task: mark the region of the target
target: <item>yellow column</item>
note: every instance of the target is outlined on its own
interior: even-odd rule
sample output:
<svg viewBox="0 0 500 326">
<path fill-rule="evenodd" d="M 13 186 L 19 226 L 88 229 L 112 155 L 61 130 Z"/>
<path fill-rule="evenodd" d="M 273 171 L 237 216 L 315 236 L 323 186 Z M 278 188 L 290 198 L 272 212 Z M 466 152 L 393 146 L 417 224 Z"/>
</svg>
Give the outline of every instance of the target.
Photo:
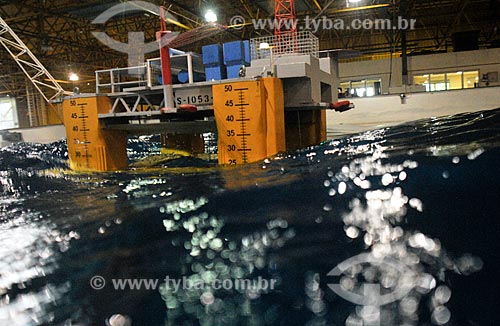
<svg viewBox="0 0 500 326">
<path fill-rule="evenodd" d="M 49 103 L 47 106 L 47 124 L 50 125 L 55 125 L 62 124 L 62 106 L 59 102 L 59 104 L 55 104 Z"/>
<path fill-rule="evenodd" d="M 264 87 L 266 92 L 266 101 L 265 105 L 267 122 L 266 124 L 267 128 L 267 156 L 273 156 L 280 152 L 284 152 L 286 150 L 285 131 L 284 102 L 284 94 L 281 80 L 277 78 L 263 78 Z"/>
<path fill-rule="evenodd" d="M 87 97 L 77 97 L 65 99 L 63 103 L 63 114 L 66 131 L 70 166 L 73 170 L 84 171 L 113 171 L 126 168 L 128 164 L 126 148 L 127 134 L 121 131 L 102 129 L 99 123 L 98 113 L 108 113 L 111 107 L 109 98 L 105 96 L 91 96 Z"/>
<path fill-rule="evenodd" d="M 218 153 L 219 163 L 232 165 L 255 162 L 285 150 L 284 129 L 284 101 L 282 84 L 280 80 L 275 78 L 266 78 L 258 80 L 237 82 L 213 85 L 214 109 L 218 132 Z"/>
<path fill-rule="evenodd" d="M 286 140 L 287 150 L 295 150 L 316 145 L 326 140 L 326 110 L 302 110 L 300 111 L 288 111 L 286 114 L 285 129 L 286 127 Z"/>
</svg>

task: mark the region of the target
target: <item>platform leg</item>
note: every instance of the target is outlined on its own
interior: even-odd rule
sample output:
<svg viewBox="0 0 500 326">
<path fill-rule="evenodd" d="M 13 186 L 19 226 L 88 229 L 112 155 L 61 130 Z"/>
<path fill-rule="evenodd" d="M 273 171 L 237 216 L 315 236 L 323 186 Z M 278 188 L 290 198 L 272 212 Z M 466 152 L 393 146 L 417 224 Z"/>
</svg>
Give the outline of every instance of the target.
<svg viewBox="0 0 500 326">
<path fill-rule="evenodd" d="M 256 162 L 285 150 L 284 130 L 284 100 L 282 82 L 276 78 L 264 78 L 259 80 L 228 83 L 213 85 L 214 108 L 218 134 L 218 153 L 219 163 L 232 165 Z"/>
<path fill-rule="evenodd" d="M 128 165 L 128 161 L 126 148 L 127 142 L 127 133 L 122 131 L 103 129 L 99 122 L 98 113 L 108 113 L 111 107 L 109 98 L 105 96 L 91 96 L 89 97 L 77 97 L 65 99 L 63 103 L 63 114 L 66 131 L 70 167 L 74 170 L 81 171 L 114 171 L 126 168 Z"/>
<path fill-rule="evenodd" d="M 163 154 L 174 155 L 189 156 L 193 155 L 202 154 L 205 152 L 205 143 L 202 134 L 161 134 L 161 143 L 162 147 L 161 151 Z"/>
<path fill-rule="evenodd" d="M 301 111 L 287 111 L 285 115 L 286 143 L 287 150 L 295 150 L 311 146 L 317 145 L 326 140 L 326 111 L 322 110 L 303 110 Z"/>
</svg>

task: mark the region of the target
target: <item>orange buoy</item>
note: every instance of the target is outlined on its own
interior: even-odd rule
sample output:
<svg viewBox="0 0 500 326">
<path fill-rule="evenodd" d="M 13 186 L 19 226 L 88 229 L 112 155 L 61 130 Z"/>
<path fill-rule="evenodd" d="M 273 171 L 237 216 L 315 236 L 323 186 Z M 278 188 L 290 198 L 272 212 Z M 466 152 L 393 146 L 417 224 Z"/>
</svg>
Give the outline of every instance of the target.
<svg viewBox="0 0 500 326">
<path fill-rule="evenodd" d="M 338 112 L 343 112 L 351 109 L 355 107 L 354 106 L 350 101 L 337 101 L 339 102 L 332 103 L 330 107 L 332 109 Z"/>
</svg>

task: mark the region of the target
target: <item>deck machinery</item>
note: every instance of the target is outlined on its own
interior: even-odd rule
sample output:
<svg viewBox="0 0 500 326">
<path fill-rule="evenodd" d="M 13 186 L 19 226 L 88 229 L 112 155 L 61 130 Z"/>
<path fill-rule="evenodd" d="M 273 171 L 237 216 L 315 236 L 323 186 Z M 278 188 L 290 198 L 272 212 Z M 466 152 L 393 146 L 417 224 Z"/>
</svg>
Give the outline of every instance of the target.
<svg viewBox="0 0 500 326">
<path fill-rule="evenodd" d="M 164 134 L 170 139 L 182 138 L 185 150 L 196 153 L 204 150 L 199 135 L 210 132 L 218 133 L 218 163 L 232 165 L 258 161 L 284 151 L 310 146 L 326 140 L 326 112 L 337 99 L 338 79 L 336 58 L 332 55 L 320 59 L 318 48 L 318 39 L 309 32 L 298 32 L 293 45 L 276 42 L 276 36 L 264 37 L 250 40 L 251 63 L 247 67 L 241 66 L 238 78 L 196 82 L 194 76 L 204 72 L 201 58 L 195 53 L 171 53 L 170 63 L 172 74 L 187 73 L 187 84 L 163 85 L 160 77 L 162 72 L 160 59 L 150 59 L 143 66 L 96 71 L 96 94 L 77 94 L 63 98 L 64 123 L 66 128 L 70 165 L 74 170 L 112 171 L 126 168 L 128 163 L 126 147 L 128 135 L 136 134 Z M 175 140 L 165 145 L 174 146 Z M 173 88 L 167 93 L 166 88 Z"/>
</svg>

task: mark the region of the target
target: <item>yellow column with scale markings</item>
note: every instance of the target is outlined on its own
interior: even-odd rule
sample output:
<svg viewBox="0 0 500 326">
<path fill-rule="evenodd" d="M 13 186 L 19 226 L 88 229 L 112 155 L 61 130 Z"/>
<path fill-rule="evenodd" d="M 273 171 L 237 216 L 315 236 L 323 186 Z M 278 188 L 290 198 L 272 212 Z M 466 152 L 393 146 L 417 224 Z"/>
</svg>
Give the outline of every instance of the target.
<svg viewBox="0 0 500 326">
<path fill-rule="evenodd" d="M 263 78 L 266 102 L 266 111 L 267 141 L 266 139 L 267 147 L 267 156 L 273 156 L 280 152 L 286 151 L 284 106 L 284 95 L 282 81 L 277 78 Z"/>
<path fill-rule="evenodd" d="M 69 158 L 71 169 L 79 171 L 113 171 L 126 168 L 128 164 L 126 149 L 127 135 L 124 131 L 108 130 L 102 129 L 98 117 L 99 113 L 108 113 L 111 107 L 109 98 L 105 96 L 69 97 L 63 101 L 63 114 L 66 131 Z"/>
<path fill-rule="evenodd" d="M 265 78 L 260 80 L 235 82 L 215 85 L 213 87 L 214 109 L 218 132 L 218 152 L 219 164 L 227 164 L 231 165 L 255 162 L 285 150 L 284 133 L 284 108 L 283 89 L 280 80 L 275 78 Z"/>
</svg>

